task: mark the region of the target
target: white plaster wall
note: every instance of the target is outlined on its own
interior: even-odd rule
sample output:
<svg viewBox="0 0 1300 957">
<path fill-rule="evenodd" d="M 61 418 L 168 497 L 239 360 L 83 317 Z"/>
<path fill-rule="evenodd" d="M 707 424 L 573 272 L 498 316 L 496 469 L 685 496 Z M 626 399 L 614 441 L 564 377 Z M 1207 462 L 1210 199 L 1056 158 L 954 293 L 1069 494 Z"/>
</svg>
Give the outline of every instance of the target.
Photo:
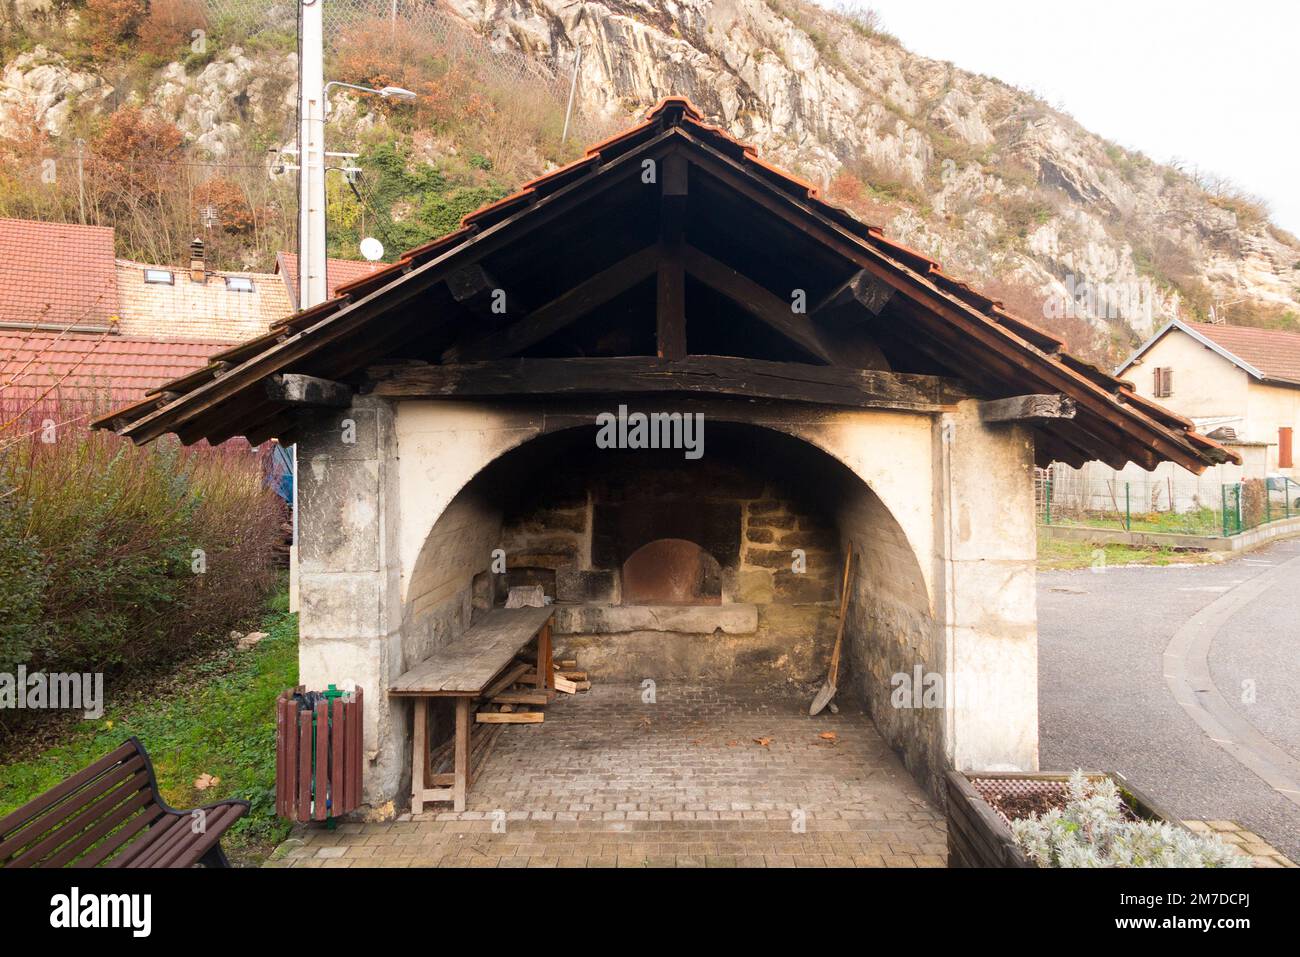
<svg viewBox="0 0 1300 957">
<path fill-rule="evenodd" d="M 562 414 L 545 414 L 526 408 L 506 408 L 449 401 L 423 400 L 399 402 L 396 417 L 400 495 L 406 505 L 399 546 L 404 600 L 415 566 L 435 521 L 457 493 L 471 478 L 501 454 L 539 435 L 568 426 L 591 424 L 605 407 L 569 408 Z M 880 497 L 898 522 L 918 555 L 927 555 L 934 538 L 931 416 L 871 410 L 834 412 L 816 411 L 803 407 L 762 411 L 721 404 L 705 408 L 705 451 L 707 455 L 707 420 L 747 421 L 803 439 L 845 464 Z M 929 562 L 921 562 L 928 594 L 933 594 L 932 568 Z M 653 406 L 656 411 L 675 411 L 676 405 L 659 401 Z"/>
</svg>

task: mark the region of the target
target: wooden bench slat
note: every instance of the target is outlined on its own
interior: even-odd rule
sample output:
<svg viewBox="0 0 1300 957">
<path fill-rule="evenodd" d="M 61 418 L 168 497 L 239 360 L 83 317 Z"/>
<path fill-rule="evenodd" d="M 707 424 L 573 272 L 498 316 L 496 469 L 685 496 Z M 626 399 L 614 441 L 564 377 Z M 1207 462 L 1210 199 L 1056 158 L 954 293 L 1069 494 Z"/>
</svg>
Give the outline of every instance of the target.
<svg viewBox="0 0 1300 957">
<path fill-rule="evenodd" d="M 242 812 L 241 806 L 225 804 L 207 811 L 204 830 L 200 832 L 193 831 L 191 824 L 193 811 L 184 816 L 190 819 L 182 824 L 183 836 L 175 841 L 169 849 L 157 859 L 154 866 L 162 868 L 175 868 L 192 866 L 211 844 L 207 840 L 211 834 L 218 834 Z"/>
<path fill-rule="evenodd" d="M 158 836 L 149 842 L 144 852 L 126 865 L 132 868 L 156 867 L 158 861 L 173 847 L 184 842 L 189 834 L 189 822 L 184 815 L 167 815 L 166 827 Z"/>
<path fill-rule="evenodd" d="M 164 839 L 170 830 L 176 826 L 177 822 L 176 815 L 165 815 L 158 820 L 135 841 L 120 854 L 107 862 L 107 866 L 114 868 L 124 868 L 130 866 L 135 866 L 134 862 L 138 859 L 144 857 L 159 841 Z"/>
<path fill-rule="evenodd" d="M 39 840 L 53 827 L 71 818 L 87 806 L 102 798 L 106 793 L 127 777 L 143 771 L 144 765 L 143 760 L 138 754 L 84 787 L 67 795 L 68 800 L 53 805 L 41 815 L 15 831 L 0 843 L 0 862 L 10 860 L 18 849 Z M 148 786 L 147 776 L 141 786 Z"/>
<path fill-rule="evenodd" d="M 104 843 L 93 849 L 78 863 L 78 867 L 87 868 L 96 867 L 125 845 L 143 828 L 153 825 L 164 812 L 157 804 L 146 805 L 145 812 L 132 818 L 122 827 L 111 835 Z"/>
<path fill-rule="evenodd" d="M 132 797 L 118 805 L 107 815 L 101 818 L 97 824 L 60 849 L 57 853 L 42 862 L 42 867 L 53 868 L 62 867 L 79 857 L 118 825 L 126 821 L 143 808 L 148 817 L 148 806 L 154 806 L 152 792 L 148 790 L 140 790 Z"/>
<path fill-rule="evenodd" d="M 0 837 L 6 837 L 8 833 L 47 809 L 69 794 L 115 765 L 127 759 L 138 752 L 134 744 L 129 741 L 105 757 L 73 775 L 50 790 L 38 796 L 12 812 L 0 821 Z"/>
<path fill-rule="evenodd" d="M 10 862 L 7 866 L 26 867 L 35 865 L 71 841 L 75 845 L 77 837 L 88 829 L 92 830 L 102 817 L 110 815 L 124 802 L 128 802 L 141 792 L 147 796 L 141 805 L 153 799 L 146 780 L 142 782 L 134 778 L 129 778 L 118 787 L 103 794 L 78 814 L 46 832 L 46 836 Z M 82 850 L 89 846 L 88 842 L 82 846 Z"/>
</svg>

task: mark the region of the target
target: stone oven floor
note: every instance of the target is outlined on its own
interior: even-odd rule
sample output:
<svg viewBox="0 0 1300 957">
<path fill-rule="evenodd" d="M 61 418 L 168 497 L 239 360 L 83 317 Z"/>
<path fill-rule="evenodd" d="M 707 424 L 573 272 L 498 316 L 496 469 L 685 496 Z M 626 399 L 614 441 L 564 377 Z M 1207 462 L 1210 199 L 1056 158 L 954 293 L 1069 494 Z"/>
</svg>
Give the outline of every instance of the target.
<svg viewBox="0 0 1300 957">
<path fill-rule="evenodd" d="M 433 809 L 389 823 L 349 823 L 332 832 L 317 827 L 301 828 L 274 854 L 269 867 L 407 866 L 474 867 L 945 866 L 944 818 L 881 739 L 870 719 L 851 707 L 809 718 L 807 696 L 750 687 L 659 684 L 656 704 L 643 703 L 639 685 L 597 682 L 590 692 L 561 697 L 547 708 L 544 724 L 507 726 L 468 800 L 468 810 L 459 814 Z"/>
</svg>

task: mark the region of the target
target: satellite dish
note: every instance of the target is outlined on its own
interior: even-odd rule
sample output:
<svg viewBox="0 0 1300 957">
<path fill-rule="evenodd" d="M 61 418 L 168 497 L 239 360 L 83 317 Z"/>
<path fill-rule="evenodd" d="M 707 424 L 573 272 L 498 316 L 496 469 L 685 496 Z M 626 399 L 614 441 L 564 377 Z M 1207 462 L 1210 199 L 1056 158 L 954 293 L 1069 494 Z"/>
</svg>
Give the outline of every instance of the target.
<svg viewBox="0 0 1300 957">
<path fill-rule="evenodd" d="M 359 248 L 361 253 L 364 258 L 370 261 L 377 261 L 381 259 L 384 253 L 384 248 L 382 243 L 377 239 L 373 237 L 366 237 L 360 241 Z"/>
</svg>

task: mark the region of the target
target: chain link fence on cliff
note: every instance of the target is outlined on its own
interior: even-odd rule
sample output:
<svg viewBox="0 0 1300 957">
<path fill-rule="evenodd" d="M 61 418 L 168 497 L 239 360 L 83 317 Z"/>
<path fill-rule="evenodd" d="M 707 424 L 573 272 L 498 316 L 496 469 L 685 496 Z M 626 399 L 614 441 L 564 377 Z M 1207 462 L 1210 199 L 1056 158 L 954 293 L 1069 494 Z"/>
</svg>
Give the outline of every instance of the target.
<svg viewBox="0 0 1300 957">
<path fill-rule="evenodd" d="M 568 138 L 585 143 L 601 139 L 610 132 L 610 120 L 582 115 L 574 86 L 576 63 L 556 64 L 543 61 L 477 31 L 471 24 L 449 13 L 430 0 L 322 0 L 327 58 L 348 31 L 361 25 L 388 21 L 394 30 L 413 30 L 433 41 L 449 62 L 465 61 L 488 69 L 498 82 L 525 84 L 533 92 L 540 92 L 560 108 L 567 109 L 571 91 L 575 93 Z M 283 0 L 204 0 L 212 24 L 235 28 L 241 35 L 254 37 L 261 33 L 297 34 L 297 4 Z"/>
</svg>

